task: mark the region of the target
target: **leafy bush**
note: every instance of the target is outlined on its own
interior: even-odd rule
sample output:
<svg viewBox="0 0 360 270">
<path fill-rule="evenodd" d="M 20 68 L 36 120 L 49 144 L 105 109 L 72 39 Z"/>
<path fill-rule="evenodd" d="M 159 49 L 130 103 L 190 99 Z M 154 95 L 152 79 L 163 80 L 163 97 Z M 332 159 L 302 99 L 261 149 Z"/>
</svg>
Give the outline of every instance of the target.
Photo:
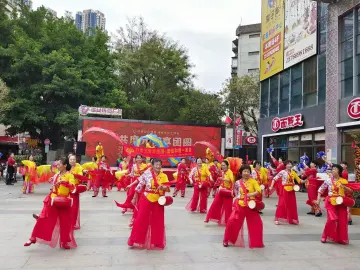
<svg viewBox="0 0 360 270">
<path fill-rule="evenodd" d="M 27 160 L 28 159 L 28 155 L 16 155 L 14 158 L 16 162 L 19 166 L 21 165 L 21 161 L 23 160 Z M 34 155 L 34 161 L 37 165 L 37 166 L 41 165 L 42 160 L 42 156 L 40 155 Z"/>
</svg>

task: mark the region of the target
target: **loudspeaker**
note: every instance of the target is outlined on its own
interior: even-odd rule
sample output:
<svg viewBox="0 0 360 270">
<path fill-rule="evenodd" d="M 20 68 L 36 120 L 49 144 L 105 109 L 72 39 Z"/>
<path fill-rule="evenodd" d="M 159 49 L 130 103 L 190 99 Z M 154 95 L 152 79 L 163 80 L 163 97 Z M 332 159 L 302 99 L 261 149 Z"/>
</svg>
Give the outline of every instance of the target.
<svg viewBox="0 0 360 270">
<path fill-rule="evenodd" d="M 85 155 L 86 146 L 86 142 L 77 142 L 76 153 L 76 155 Z"/>
<path fill-rule="evenodd" d="M 67 157 L 69 153 L 74 153 L 74 142 L 72 141 L 65 141 L 64 144 L 64 155 Z"/>
</svg>

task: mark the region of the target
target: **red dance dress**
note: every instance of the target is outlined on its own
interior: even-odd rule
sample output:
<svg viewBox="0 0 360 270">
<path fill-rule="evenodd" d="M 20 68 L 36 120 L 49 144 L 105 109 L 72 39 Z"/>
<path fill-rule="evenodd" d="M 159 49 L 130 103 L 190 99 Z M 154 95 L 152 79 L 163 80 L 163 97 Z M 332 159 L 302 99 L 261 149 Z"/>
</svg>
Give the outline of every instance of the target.
<svg viewBox="0 0 360 270">
<path fill-rule="evenodd" d="M 299 222 L 296 197 L 294 189 L 295 184 L 294 179 L 300 184 L 301 180 L 294 171 L 289 172 L 285 170 L 280 171 L 272 180 L 279 182 L 278 185 L 280 187 L 279 192 L 278 204 L 275 215 L 275 220 L 276 224 L 279 224 L 279 221 L 297 225 Z"/>
<path fill-rule="evenodd" d="M 168 181 L 167 175 L 161 172 L 157 175 L 155 173 L 152 169 L 148 169 L 143 175 L 139 177 L 139 183 L 136 188 L 136 192 L 141 193 L 144 186 L 145 190 L 141 196 L 138 206 L 138 212 L 134 222 L 130 236 L 128 240 L 128 246 L 144 249 L 164 249 L 166 245 L 164 207 L 158 203 L 159 196 L 164 196 L 165 191 L 161 190 L 157 190 L 160 186 Z M 168 187 L 167 192 L 171 191 Z"/>
<path fill-rule="evenodd" d="M 308 214 L 313 213 L 317 215 L 321 215 L 321 209 L 319 205 L 317 204 L 317 200 L 318 190 L 323 183 L 323 181 L 319 179 L 317 179 L 317 169 L 315 168 L 306 168 L 304 172 L 302 177 L 306 179 L 305 185 L 307 189 L 308 196 L 308 200 L 305 203 L 311 207 L 311 212 Z"/>
<path fill-rule="evenodd" d="M 102 161 L 98 163 L 98 170 L 94 187 L 94 193 L 93 197 L 97 197 L 99 193 L 100 187 L 101 186 L 102 191 L 102 195 L 103 197 L 107 197 L 107 190 L 112 183 L 114 179 L 114 177 L 111 172 L 109 164 L 105 162 Z"/>
<path fill-rule="evenodd" d="M 225 226 L 230 216 L 232 211 L 233 197 L 233 186 L 235 181 L 234 176 L 231 170 L 227 170 L 225 173 L 223 172 L 220 178 L 222 182 L 213 202 L 209 209 L 208 213 L 206 217 L 205 222 L 211 221 L 216 222 L 221 226 Z M 226 179 L 227 181 L 222 180 Z"/>
<path fill-rule="evenodd" d="M 250 209 L 248 205 L 249 201 L 257 199 L 253 197 L 248 198 L 247 194 L 257 192 L 261 193 L 261 189 L 256 180 L 250 178 L 245 182 L 239 180 L 235 183 L 234 190 L 235 194 L 236 192 L 237 197 L 234 203 L 234 207 L 230 217 L 226 225 L 223 242 L 226 247 L 229 242 L 236 246 L 245 247 L 243 224 L 246 217 L 248 232 L 248 240 L 250 248 L 264 248 L 263 237 L 263 224 L 259 213 L 257 209 Z"/>
<path fill-rule="evenodd" d="M 125 214 L 123 213 L 134 211 L 135 206 L 132 201 L 133 201 L 135 195 L 136 185 L 133 185 L 132 187 L 127 190 L 127 196 L 126 201 L 122 204 L 116 202 L 117 206 L 123 209 L 122 213 Z M 143 163 L 141 164 L 134 164 L 132 167 L 130 175 L 129 173 L 129 179 L 130 177 L 131 184 L 138 180 L 139 177 L 148 169 L 148 165 Z"/>
<path fill-rule="evenodd" d="M 71 193 L 70 195 L 73 200 L 73 204 L 71 210 L 72 214 L 72 222 L 75 230 L 81 229 L 80 228 L 80 194 L 78 193 Z M 70 173 L 74 174 L 75 183 L 75 187 L 79 185 L 81 183 L 83 176 L 83 169 L 81 165 L 77 163 L 74 167 L 71 168 Z"/>
<path fill-rule="evenodd" d="M 208 187 L 210 186 L 209 179 L 209 178 L 211 174 L 206 164 L 203 164 L 201 168 L 195 167 L 192 170 L 189 176 L 190 179 L 192 179 L 194 187 L 194 191 L 193 196 L 189 203 L 187 204 L 186 209 L 189 211 L 193 212 L 198 211 L 205 214 L 207 211 L 207 209 Z"/>
<path fill-rule="evenodd" d="M 71 173 L 62 174 L 58 173 L 54 178 L 52 192 L 48 195 L 46 197 L 44 201 L 44 205 L 40 215 L 35 224 L 30 240 L 31 244 L 37 243 L 44 244 L 49 246 L 55 248 L 60 238 L 60 248 L 75 248 L 77 245 L 74 237 L 73 230 L 71 212 L 71 204 L 69 200 L 71 201 L 70 192 L 75 188 L 75 179 Z M 29 244 L 25 244 L 27 247 Z"/>
<path fill-rule="evenodd" d="M 173 195 L 175 198 L 180 190 L 181 194 L 181 198 L 185 196 L 186 184 L 188 178 L 187 171 L 187 165 L 182 163 L 179 163 L 177 169 L 177 180 L 175 190 Z"/>
<path fill-rule="evenodd" d="M 347 207 L 346 202 L 351 201 L 353 204 L 353 199 L 345 196 L 345 189 L 340 185 L 344 185 L 348 184 L 348 181 L 342 178 L 335 180 L 332 176 L 330 179 L 326 179 L 319 189 L 319 193 L 322 194 L 328 190 L 328 195 L 325 200 L 325 207 L 327 211 L 327 219 L 322 236 L 322 241 L 324 242 L 328 239 L 334 242 L 346 245 L 349 244 L 348 229 L 348 220 Z M 341 204 L 337 204 L 336 200 L 338 197 L 342 197 L 344 203 Z"/>
</svg>

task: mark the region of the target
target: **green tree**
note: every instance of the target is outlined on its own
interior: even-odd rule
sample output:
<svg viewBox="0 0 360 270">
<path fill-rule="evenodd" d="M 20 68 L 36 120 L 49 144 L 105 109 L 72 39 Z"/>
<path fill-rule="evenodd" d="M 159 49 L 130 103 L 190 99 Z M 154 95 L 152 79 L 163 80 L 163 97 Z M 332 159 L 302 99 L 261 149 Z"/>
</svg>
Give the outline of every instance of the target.
<svg viewBox="0 0 360 270">
<path fill-rule="evenodd" d="M 108 48 L 109 37 L 99 31 L 92 37 L 86 38 L 84 34 L 77 30 L 72 22 L 67 18 L 55 18 L 43 8 L 34 12 L 23 7 L 19 16 L 11 20 L 14 31 L 12 31 L 7 43 L 0 46 L 0 64 L 4 59 L 8 60 L 5 65 L 0 65 L 0 75 L 8 86 L 10 90 L 7 96 L 0 101 L 0 122 L 11 127 L 7 130 L 12 135 L 21 132 L 29 132 L 31 136 L 43 140 L 47 138 L 55 142 L 62 140 L 64 136 L 75 136 L 78 125 L 78 117 L 77 108 L 82 104 L 90 105 L 101 104 L 101 100 L 116 88 L 113 65 L 113 59 Z M 0 25 L 8 23 L 6 18 L 1 16 L 2 12 L 0 10 Z"/>
<path fill-rule="evenodd" d="M 260 83 L 257 75 L 246 75 L 242 77 L 236 77 L 226 80 L 223 86 L 221 93 L 223 100 L 223 105 L 225 110 L 231 115 L 233 114 L 234 110 L 240 115 L 241 119 L 241 123 L 245 131 L 249 132 L 252 134 L 257 135 L 258 129 L 259 107 Z"/>
<path fill-rule="evenodd" d="M 221 119 L 224 115 L 224 111 L 221 98 L 215 94 L 206 93 L 196 90 L 190 92 L 186 99 L 186 106 L 180 110 L 180 114 L 179 121 L 184 122 L 196 124 L 221 124 Z"/>
<path fill-rule="evenodd" d="M 186 50 L 177 43 L 170 40 L 164 36 L 159 34 L 155 31 L 148 29 L 142 18 L 135 18 L 127 22 L 126 28 L 120 28 L 114 44 L 119 87 L 125 91 L 129 105 L 125 112 L 125 117 L 136 119 L 173 121 L 179 117 L 180 110 L 185 106 L 186 101 L 186 97 L 190 92 L 193 76 L 190 71 L 191 65 Z"/>
</svg>

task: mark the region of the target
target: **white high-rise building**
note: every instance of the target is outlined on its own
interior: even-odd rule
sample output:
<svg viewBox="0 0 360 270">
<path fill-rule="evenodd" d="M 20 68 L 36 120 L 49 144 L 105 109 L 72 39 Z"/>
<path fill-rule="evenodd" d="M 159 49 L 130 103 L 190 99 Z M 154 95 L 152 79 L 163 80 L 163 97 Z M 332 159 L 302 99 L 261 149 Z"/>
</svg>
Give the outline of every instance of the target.
<svg viewBox="0 0 360 270">
<path fill-rule="evenodd" d="M 93 10 L 89 9 L 90 10 L 85 10 L 81 12 L 77 12 L 75 18 L 75 23 L 77 28 L 85 33 L 89 33 L 90 36 L 94 33 L 94 29 L 99 28 L 103 31 L 105 32 L 106 20 L 105 15 L 101 12 L 97 10 Z"/>
<path fill-rule="evenodd" d="M 7 0 L 6 3 L 6 8 L 9 14 L 13 12 L 14 10 L 18 10 L 20 5 L 22 4 L 27 5 L 31 10 L 32 8 L 32 4 L 34 3 L 30 0 Z"/>
</svg>

